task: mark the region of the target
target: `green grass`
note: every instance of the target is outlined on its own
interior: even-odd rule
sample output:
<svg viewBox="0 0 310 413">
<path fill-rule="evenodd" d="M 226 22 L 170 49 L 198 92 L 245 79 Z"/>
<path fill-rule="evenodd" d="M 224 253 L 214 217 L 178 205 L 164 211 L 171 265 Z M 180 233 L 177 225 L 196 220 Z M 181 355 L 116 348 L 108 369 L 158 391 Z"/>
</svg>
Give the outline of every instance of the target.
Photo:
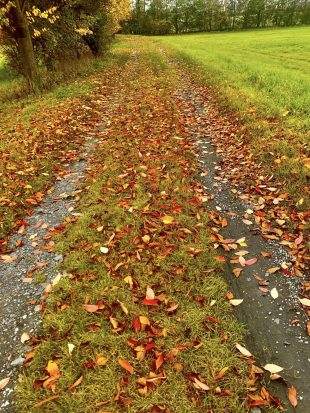
<svg viewBox="0 0 310 413">
<path fill-rule="evenodd" d="M 201 202 L 193 202 L 199 187 L 186 165 L 194 166 L 195 158 L 191 151 L 175 144 L 177 115 L 172 96 L 174 81 L 173 71 L 160 58 L 156 59 L 156 51 L 148 39 L 132 40 L 123 39 L 128 59 L 126 65 L 118 65 L 116 74 L 109 79 L 100 78 L 104 88 L 92 99 L 101 102 L 102 121 L 109 131 L 96 149 L 78 209 L 81 214 L 77 222 L 67 226 L 65 232 L 58 237 L 57 250 L 64 255 L 63 272 L 70 275 L 61 279 L 48 297 L 41 340 L 33 360 L 21 379 L 18 388 L 18 411 L 35 413 L 52 412 L 84 413 L 102 412 L 127 413 L 148 412 L 155 406 L 164 406 L 172 412 L 185 413 L 198 413 L 203 411 L 245 413 L 246 364 L 240 361 L 235 349 L 235 342 L 242 339 L 243 328 L 236 322 L 231 308 L 225 297 L 227 287 L 221 276 L 221 267 L 215 258 L 208 234 L 208 215 Z M 41 387 L 39 379 L 46 377 L 45 367 L 51 359 L 58 364 L 61 374 L 53 392 Z M 165 354 L 165 363 L 155 372 L 165 378 L 148 386 L 147 394 L 141 393 L 143 380 L 155 371 L 154 362 L 159 353 Z M 147 287 L 151 287 L 162 300 L 157 306 L 148 306 L 143 303 Z M 132 326 L 134 318 L 147 315 L 151 326 L 136 332 Z M 88 303 L 95 304 L 104 301 L 104 311 L 92 314 L 85 311 L 83 304 Z M 193 375 L 209 385 L 211 391 L 205 392 L 194 388 Z M 128 360 L 135 370 L 130 376 L 118 364 L 119 357 Z M 148 342 L 156 345 L 139 360 L 135 349 L 139 346 L 145 347 Z M 174 214 L 174 223 L 166 226 L 161 219 L 164 213 Z M 99 246 L 106 245 L 110 239 L 108 255 L 100 254 Z M 97 356 L 107 358 L 106 365 L 96 365 Z M 84 380 L 73 390 L 68 389 L 81 376 Z M 216 377 L 220 370 L 227 367 L 227 372 L 221 380 Z M 147 233 L 151 246 L 141 240 Z M 118 330 L 111 324 L 111 316 L 118 324 Z M 68 349 L 69 343 L 75 346 L 70 356 Z M 179 306 L 169 313 L 168 309 L 175 304 Z M 129 286 L 127 277 L 131 277 L 133 287 Z M 134 56 L 131 50 L 140 50 Z M 36 407 L 42 400 L 44 404 Z"/>
<path fill-rule="evenodd" d="M 310 27 L 301 27 L 288 29 L 262 30 L 230 33 L 196 34 L 155 38 L 162 44 L 167 46 L 184 62 L 189 66 L 191 71 L 196 74 L 207 84 L 213 87 L 211 91 L 222 106 L 237 113 L 251 134 L 253 150 L 265 164 L 286 182 L 286 186 L 297 199 L 302 195 L 309 169 L 305 167 L 306 147 L 309 143 L 310 111 Z M 274 158 L 284 156 L 284 160 L 279 167 L 273 163 Z"/>
</svg>

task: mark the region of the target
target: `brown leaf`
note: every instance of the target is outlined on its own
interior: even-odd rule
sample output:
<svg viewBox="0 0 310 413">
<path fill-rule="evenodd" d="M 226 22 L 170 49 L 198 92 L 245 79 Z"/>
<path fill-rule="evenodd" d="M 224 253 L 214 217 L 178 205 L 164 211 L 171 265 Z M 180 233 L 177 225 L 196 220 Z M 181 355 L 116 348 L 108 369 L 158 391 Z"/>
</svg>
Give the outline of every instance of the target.
<svg viewBox="0 0 310 413">
<path fill-rule="evenodd" d="M 81 377 L 73 383 L 69 388 L 71 390 L 72 390 L 81 384 L 83 380 L 83 376 L 79 376 Z"/>
<path fill-rule="evenodd" d="M 98 311 L 99 308 L 98 305 L 88 304 L 86 304 L 83 306 L 86 311 L 90 313 L 94 313 Z"/>
<path fill-rule="evenodd" d="M 288 388 L 288 397 L 290 402 L 293 407 L 296 407 L 298 403 L 297 396 L 297 391 L 295 387 L 293 386 L 292 386 Z"/>
</svg>

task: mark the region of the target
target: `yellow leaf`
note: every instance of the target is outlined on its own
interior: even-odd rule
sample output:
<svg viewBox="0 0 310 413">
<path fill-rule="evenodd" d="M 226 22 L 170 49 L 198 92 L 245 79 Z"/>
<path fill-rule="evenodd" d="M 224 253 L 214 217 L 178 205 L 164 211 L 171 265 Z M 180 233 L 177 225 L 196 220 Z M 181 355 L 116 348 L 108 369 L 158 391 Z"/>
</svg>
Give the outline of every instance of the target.
<svg viewBox="0 0 310 413">
<path fill-rule="evenodd" d="M 139 320 L 142 325 L 150 325 L 150 323 L 149 319 L 145 316 L 139 316 Z"/>
<path fill-rule="evenodd" d="M 98 354 L 96 358 L 96 362 L 97 366 L 102 366 L 106 365 L 106 364 L 108 360 L 107 358 L 100 354 Z"/>
<path fill-rule="evenodd" d="M 174 221 L 174 217 L 173 217 L 169 215 L 165 215 L 162 219 L 162 221 L 165 225 L 169 225 L 173 223 Z"/>
<path fill-rule="evenodd" d="M 46 366 L 46 371 L 48 372 L 51 377 L 58 377 L 60 376 L 60 372 L 57 363 L 53 361 L 49 361 L 47 367 Z"/>
</svg>

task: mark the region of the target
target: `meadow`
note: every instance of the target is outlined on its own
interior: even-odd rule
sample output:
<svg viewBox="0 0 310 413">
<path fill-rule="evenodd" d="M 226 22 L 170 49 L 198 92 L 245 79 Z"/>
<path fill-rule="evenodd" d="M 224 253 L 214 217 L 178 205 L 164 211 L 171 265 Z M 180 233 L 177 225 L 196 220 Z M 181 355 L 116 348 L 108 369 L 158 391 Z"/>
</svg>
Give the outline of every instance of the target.
<svg viewBox="0 0 310 413">
<path fill-rule="evenodd" d="M 222 106 L 238 114 L 243 123 L 247 125 L 249 134 L 252 138 L 253 151 L 259 153 L 262 161 L 269 165 L 271 160 L 269 154 L 270 150 L 285 160 L 276 171 L 280 178 L 288 179 L 288 188 L 292 194 L 300 196 L 309 173 L 309 161 L 306 152 L 309 141 L 309 133 L 310 83 L 310 27 L 291 28 L 267 30 L 255 30 L 244 32 L 210 33 L 153 38 L 169 48 L 179 60 L 186 63 L 194 74 L 211 87 L 210 89 Z"/>
</svg>

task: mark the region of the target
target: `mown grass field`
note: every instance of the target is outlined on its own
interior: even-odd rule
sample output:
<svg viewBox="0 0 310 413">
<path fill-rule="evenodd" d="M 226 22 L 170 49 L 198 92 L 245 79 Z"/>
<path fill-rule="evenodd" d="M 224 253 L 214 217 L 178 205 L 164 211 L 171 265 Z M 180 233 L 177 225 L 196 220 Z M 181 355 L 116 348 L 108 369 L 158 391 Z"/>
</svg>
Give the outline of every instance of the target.
<svg viewBox="0 0 310 413">
<path fill-rule="evenodd" d="M 229 109 L 236 111 L 252 136 L 253 150 L 258 153 L 265 164 L 275 170 L 279 177 L 286 180 L 288 190 L 297 198 L 301 196 L 309 169 L 309 159 L 306 154 L 306 148 L 309 143 L 309 134 L 310 82 L 310 27 L 272 30 L 261 30 L 231 33 L 199 34 L 159 37 L 160 43 L 168 47 L 210 86 L 222 105 Z M 281 160 L 274 163 L 277 158 Z"/>
</svg>

